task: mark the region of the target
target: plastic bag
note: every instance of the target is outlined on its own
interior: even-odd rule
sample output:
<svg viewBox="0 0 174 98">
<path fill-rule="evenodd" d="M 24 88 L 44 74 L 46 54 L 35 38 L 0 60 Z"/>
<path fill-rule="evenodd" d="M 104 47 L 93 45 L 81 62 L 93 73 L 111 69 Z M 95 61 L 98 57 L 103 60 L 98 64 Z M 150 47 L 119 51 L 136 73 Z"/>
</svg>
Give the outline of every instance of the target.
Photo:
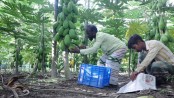
<svg viewBox="0 0 174 98">
<path fill-rule="evenodd" d="M 121 87 L 117 93 L 125 93 L 138 91 L 143 90 L 148 90 L 149 89 L 156 90 L 156 78 L 154 76 L 147 74 L 142 73 L 138 74 L 138 75 L 134 81 L 130 81 L 129 83 L 122 87 Z"/>
</svg>

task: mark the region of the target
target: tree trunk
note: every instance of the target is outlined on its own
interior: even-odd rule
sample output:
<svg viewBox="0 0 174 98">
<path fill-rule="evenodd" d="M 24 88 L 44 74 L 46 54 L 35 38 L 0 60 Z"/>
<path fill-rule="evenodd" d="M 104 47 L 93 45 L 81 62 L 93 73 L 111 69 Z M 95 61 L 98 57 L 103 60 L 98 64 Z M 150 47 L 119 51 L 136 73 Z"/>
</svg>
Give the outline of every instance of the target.
<svg viewBox="0 0 174 98">
<path fill-rule="evenodd" d="M 66 52 L 63 52 L 63 56 L 64 66 L 65 78 L 68 80 L 72 78 L 71 73 L 69 68 L 69 64 L 68 60 L 69 62 L 68 57 L 68 53 L 69 55 L 68 51 L 64 51 Z"/>
<path fill-rule="evenodd" d="M 83 63 L 89 63 L 87 55 L 83 55 L 83 61 L 82 59 Z M 86 47 L 88 44 L 88 39 L 86 34 L 85 32 L 84 42 L 83 40 L 84 43 L 83 43 Z M 90 0 L 86 0 L 88 1 L 85 1 L 86 8 L 89 9 L 90 5 Z M 88 20 L 85 21 L 85 26 L 88 24 Z"/>
<path fill-rule="evenodd" d="M 52 58 L 51 71 L 51 77 L 56 78 L 57 76 L 57 70 L 56 66 L 57 64 L 56 65 L 57 60 L 56 49 L 57 51 L 56 45 L 57 47 L 57 42 L 56 41 L 52 41 Z"/>
<path fill-rule="evenodd" d="M 46 72 L 45 58 L 46 52 L 45 54 L 45 49 L 44 36 L 44 15 L 42 18 L 43 22 L 42 23 L 42 28 L 41 41 L 41 48 L 43 49 L 42 56 L 42 63 L 41 61 L 42 69 L 42 74 L 43 76 Z"/>
<path fill-rule="evenodd" d="M 51 73 L 51 77 L 56 78 L 57 74 L 56 61 L 57 63 L 57 51 L 56 53 L 57 49 L 57 42 L 53 40 L 52 43 L 52 62 L 51 69 L 52 69 Z M 54 20 L 57 21 L 58 11 L 58 0 L 55 0 L 54 5 Z M 57 33 L 55 29 L 53 29 L 53 39 L 56 34 Z"/>
<path fill-rule="evenodd" d="M 83 62 L 87 64 L 88 63 L 89 63 L 87 55 L 83 55 Z M 85 34 L 84 43 L 83 43 L 86 47 L 88 44 L 88 39 L 86 33 Z M 86 25 L 86 24 L 85 23 L 85 25 Z"/>
<path fill-rule="evenodd" d="M 15 67 L 15 74 L 18 74 L 19 72 L 19 67 L 18 69 L 19 62 L 18 58 L 19 59 L 20 48 L 19 44 L 19 40 L 15 38 L 16 48 L 16 52 L 15 56 L 16 54 L 15 60 L 16 58 Z"/>
</svg>

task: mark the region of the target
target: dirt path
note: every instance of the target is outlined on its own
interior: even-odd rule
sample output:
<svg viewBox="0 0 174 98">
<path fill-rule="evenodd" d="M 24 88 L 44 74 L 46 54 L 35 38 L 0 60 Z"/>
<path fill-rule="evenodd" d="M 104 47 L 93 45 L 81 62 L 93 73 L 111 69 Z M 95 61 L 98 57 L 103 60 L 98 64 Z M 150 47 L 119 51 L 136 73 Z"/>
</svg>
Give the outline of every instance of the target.
<svg viewBox="0 0 174 98">
<path fill-rule="evenodd" d="M 157 89 L 159 90 L 155 91 L 151 91 L 139 92 L 124 94 L 119 94 L 115 93 L 117 92 L 119 88 L 103 87 L 105 88 L 97 88 L 84 85 L 81 85 L 77 83 L 77 77 L 74 78 L 74 79 L 66 81 L 62 79 L 63 80 L 59 79 L 52 81 L 48 81 L 48 79 L 40 79 L 36 82 L 35 80 L 30 81 L 28 87 L 30 91 L 30 94 L 26 96 L 20 97 L 21 98 L 135 98 L 139 96 L 150 95 L 154 96 L 154 98 L 174 98 L 174 89 L 169 85 L 165 85 Z M 121 75 L 120 78 L 120 82 L 119 80 L 120 87 L 129 82 L 129 79 L 127 75 Z M 7 92 L 1 89 L 0 90 L 0 98 L 3 98 L 4 94 L 8 96 L 12 94 L 11 92 Z"/>
</svg>

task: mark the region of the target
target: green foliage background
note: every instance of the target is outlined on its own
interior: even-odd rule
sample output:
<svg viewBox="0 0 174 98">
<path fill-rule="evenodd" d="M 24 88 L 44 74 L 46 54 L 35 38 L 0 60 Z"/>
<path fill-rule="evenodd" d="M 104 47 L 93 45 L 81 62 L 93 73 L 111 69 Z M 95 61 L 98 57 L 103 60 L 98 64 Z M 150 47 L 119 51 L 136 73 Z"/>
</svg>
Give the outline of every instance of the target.
<svg viewBox="0 0 174 98">
<path fill-rule="evenodd" d="M 46 69 L 50 71 L 51 66 L 52 54 L 52 48 L 51 46 L 53 38 L 53 30 L 54 18 L 53 20 L 54 13 L 54 9 L 53 5 L 47 0 L 1 0 L 0 5 L 0 50 L 0 60 L 1 64 L 5 64 L 10 67 L 14 62 L 14 52 L 17 48 L 16 47 L 20 47 L 20 53 L 22 56 L 23 66 L 27 64 L 34 66 L 41 60 L 44 59 L 46 65 Z M 151 15 L 154 10 L 152 10 L 151 5 L 153 2 L 153 0 L 146 0 L 146 2 L 139 0 L 90 0 L 90 2 L 85 2 L 85 4 L 81 4 L 78 0 L 73 1 L 77 2 L 77 6 L 79 13 L 77 17 L 77 21 L 76 26 L 78 32 L 77 33 L 79 37 L 80 44 L 82 44 L 84 40 L 84 31 L 83 27 L 86 22 L 94 24 L 98 27 L 100 31 L 107 33 L 112 34 L 122 40 L 126 43 L 131 35 L 135 34 L 139 34 L 146 40 L 150 39 L 147 36 L 152 28 L 153 27 L 148 25 L 151 23 L 152 15 Z M 174 34 L 174 20 L 173 16 L 174 12 L 173 4 L 169 4 L 164 8 L 167 19 L 167 30 L 170 36 L 170 42 L 166 45 L 174 52 L 173 42 Z M 128 71 L 129 61 L 129 57 L 131 57 L 131 69 L 133 70 L 137 60 L 136 53 L 132 53 L 133 56 L 129 56 L 131 52 L 127 52 L 127 53 L 122 63 L 122 71 Z M 83 61 L 83 57 L 78 54 L 71 54 L 69 58 L 74 58 L 77 70 L 79 66 Z M 96 54 L 88 55 L 89 59 L 89 63 L 96 64 L 97 60 L 102 54 L 100 50 Z M 63 59 L 61 55 L 62 51 L 59 50 L 59 46 L 57 52 L 58 57 L 57 64 L 57 70 L 60 70 L 63 62 L 62 59 Z M 20 45 L 15 42 L 20 38 L 21 42 Z M 44 51 L 41 56 L 39 52 L 42 48 Z M 88 44 L 89 46 L 93 43 L 89 42 Z M 42 27 L 44 23 L 44 28 Z M 44 53 L 44 58 L 42 57 Z"/>
</svg>

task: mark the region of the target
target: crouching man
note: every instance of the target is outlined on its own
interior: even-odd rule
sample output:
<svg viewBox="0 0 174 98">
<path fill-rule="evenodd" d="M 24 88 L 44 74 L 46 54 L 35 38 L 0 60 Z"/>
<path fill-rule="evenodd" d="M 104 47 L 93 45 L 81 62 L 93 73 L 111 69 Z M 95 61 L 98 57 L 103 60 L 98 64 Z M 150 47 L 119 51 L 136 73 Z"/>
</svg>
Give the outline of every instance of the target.
<svg viewBox="0 0 174 98">
<path fill-rule="evenodd" d="M 174 75 L 174 55 L 167 46 L 166 46 L 161 42 L 156 40 L 152 40 L 144 41 L 139 35 L 135 34 L 132 36 L 131 36 L 128 42 L 128 47 L 129 49 L 133 49 L 137 52 L 139 52 L 140 56 L 139 54 L 140 60 L 139 58 L 140 63 L 137 66 L 136 70 L 132 73 L 130 79 L 131 77 L 131 81 L 132 80 L 136 79 L 136 77 L 140 72 L 144 72 L 148 74 L 150 74 L 156 77 L 156 81 L 157 85 L 159 85 L 163 83 L 166 83 L 168 76 L 173 75 Z"/>
</svg>

